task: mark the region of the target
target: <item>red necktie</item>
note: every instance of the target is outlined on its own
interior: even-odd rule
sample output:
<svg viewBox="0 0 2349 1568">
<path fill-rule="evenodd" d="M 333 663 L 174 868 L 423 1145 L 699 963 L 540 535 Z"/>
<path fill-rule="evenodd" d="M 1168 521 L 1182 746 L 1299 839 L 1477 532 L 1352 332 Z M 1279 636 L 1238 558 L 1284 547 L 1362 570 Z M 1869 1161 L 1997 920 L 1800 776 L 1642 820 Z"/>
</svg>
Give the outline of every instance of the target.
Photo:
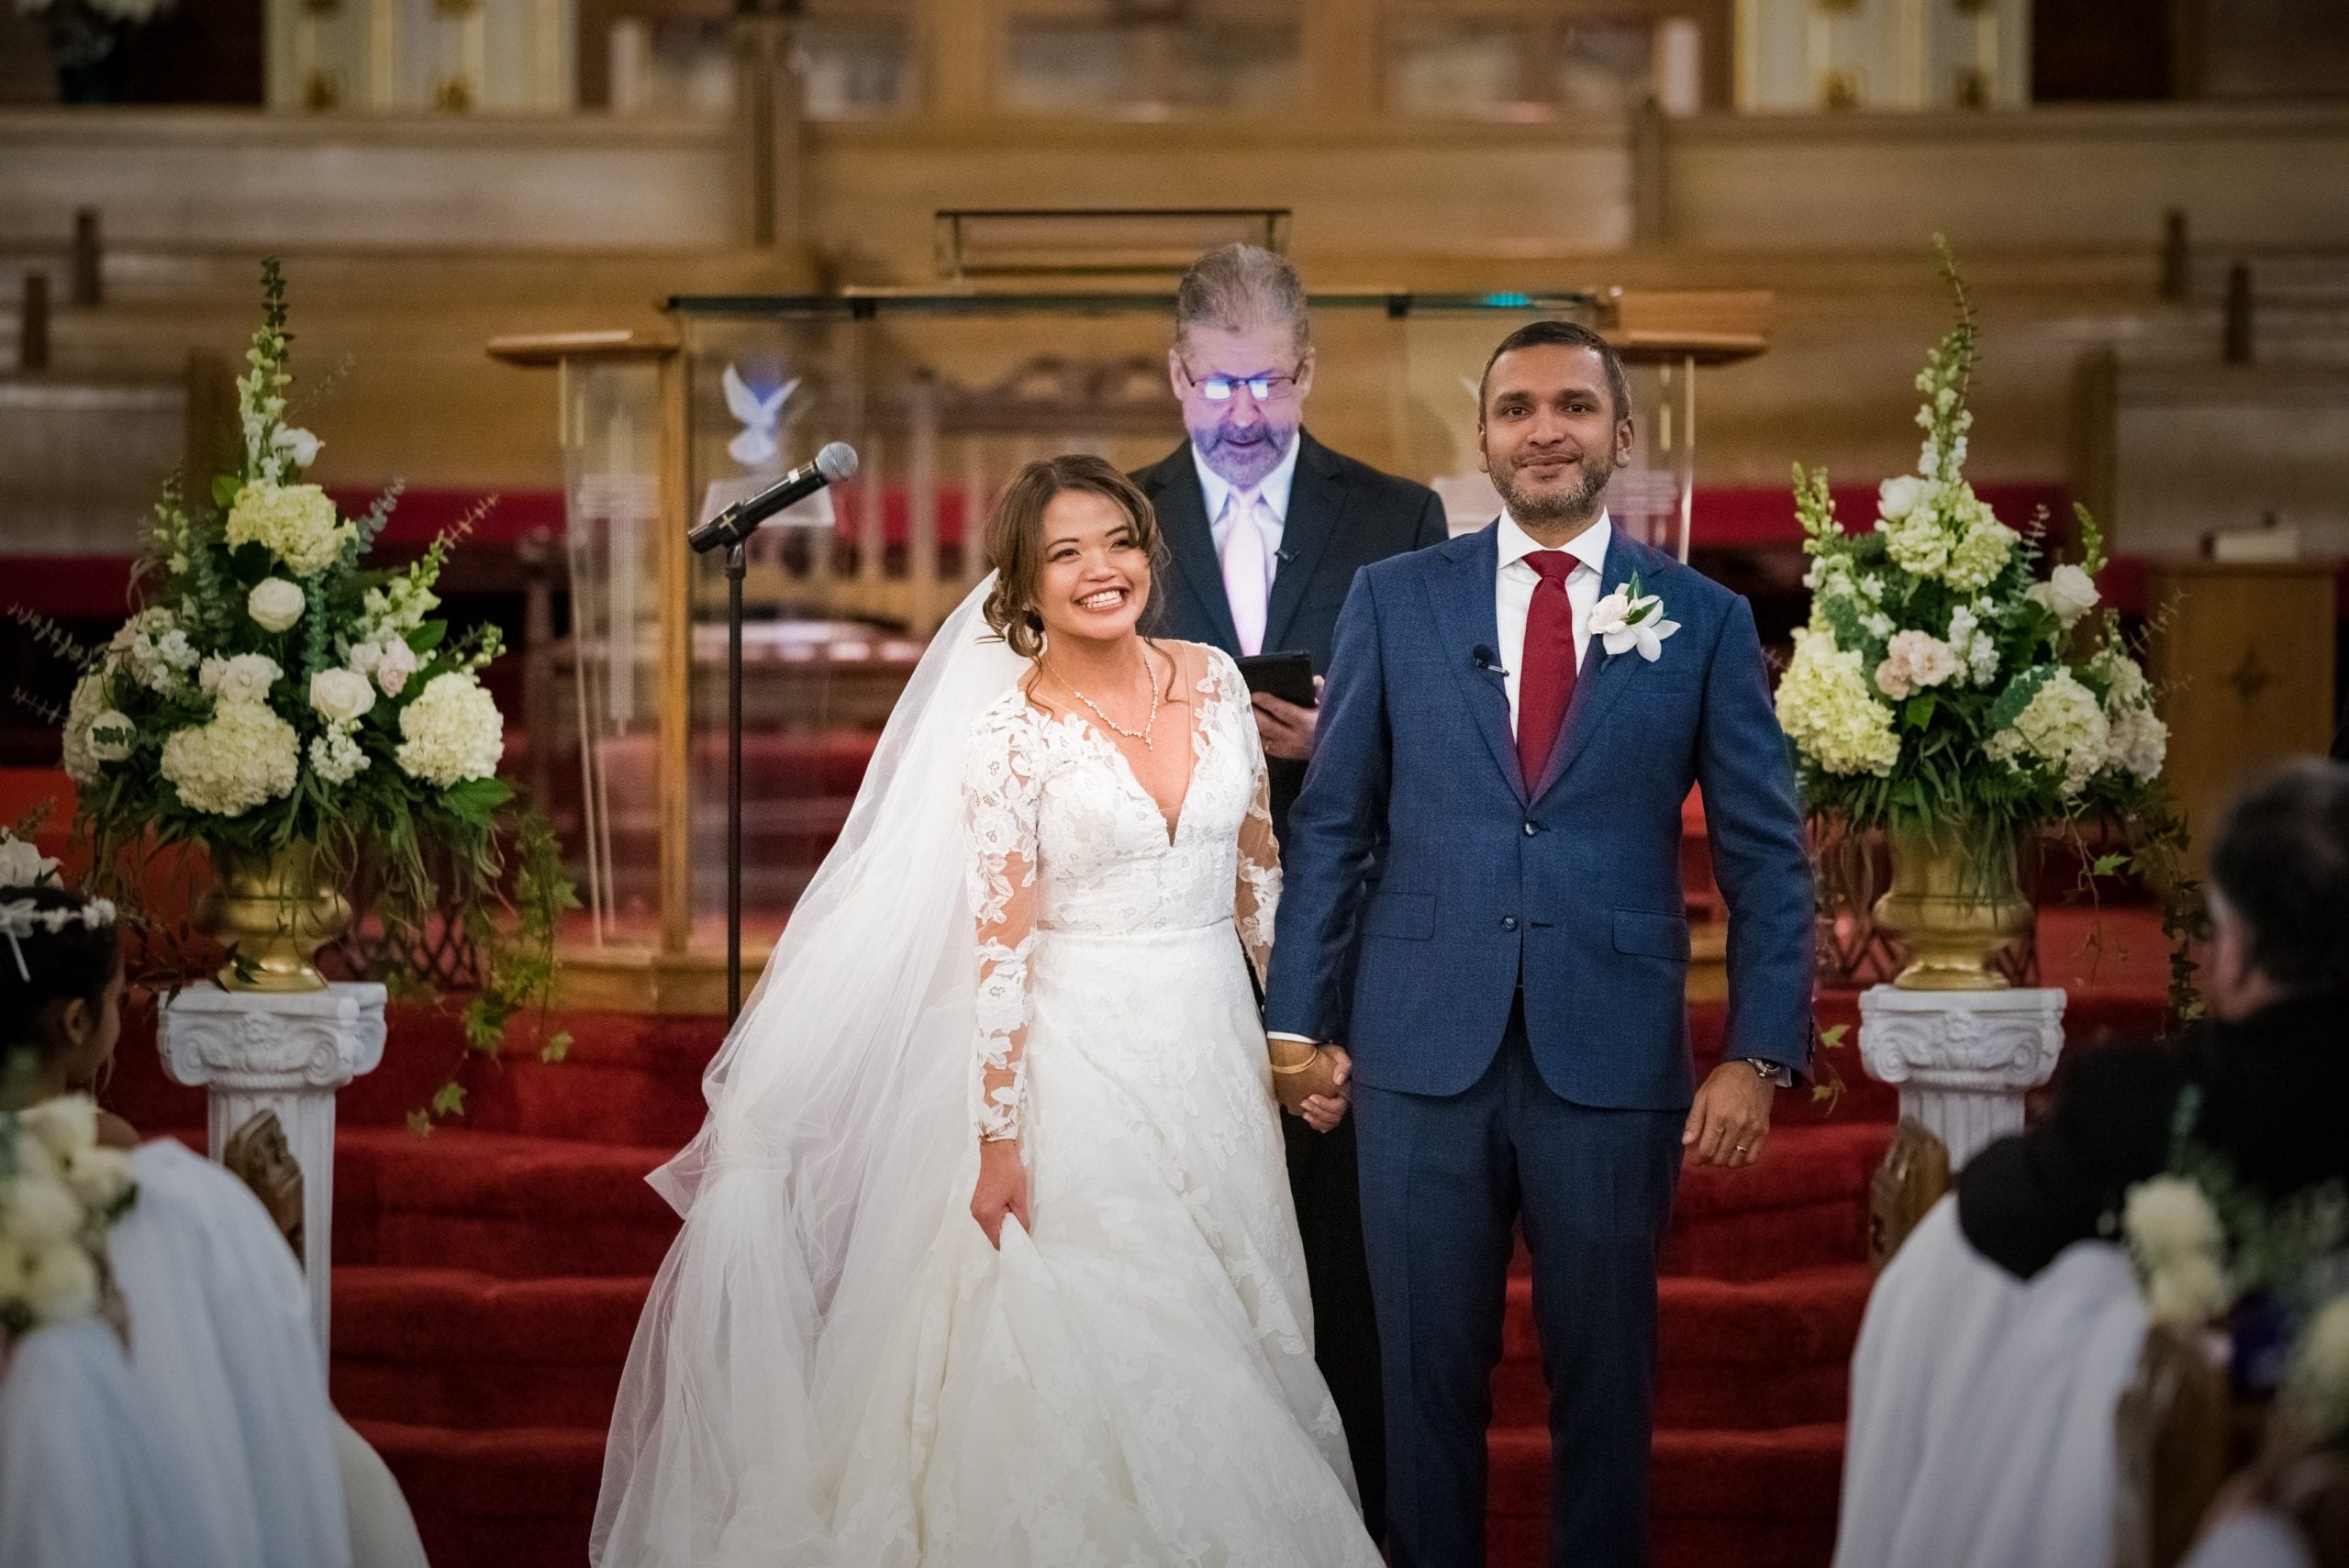
<svg viewBox="0 0 2349 1568">
<path fill-rule="evenodd" d="M 1574 615 L 1565 583 L 1577 562 L 1574 555 L 1555 550 L 1537 550 L 1522 558 L 1539 575 L 1528 609 L 1519 693 L 1517 743 L 1521 776 L 1529 793 L 1539 786 L 1570 706 L 1576 681 Z"/>
</svg>

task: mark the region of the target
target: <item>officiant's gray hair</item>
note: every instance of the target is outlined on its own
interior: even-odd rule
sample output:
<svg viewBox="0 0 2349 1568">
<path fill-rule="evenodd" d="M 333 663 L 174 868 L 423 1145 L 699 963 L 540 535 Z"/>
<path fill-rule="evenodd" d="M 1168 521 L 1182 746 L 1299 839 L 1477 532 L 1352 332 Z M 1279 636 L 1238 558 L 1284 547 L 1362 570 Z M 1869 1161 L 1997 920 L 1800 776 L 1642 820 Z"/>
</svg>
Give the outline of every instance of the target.
<svg viewBox="0 0 2349 1568">
<path fill-rule="evenodd" d="M 1290 330 L 1295 352 L 1301 358 L 1311 346 L 1306 292 L 1297 270 L 1286 258 L 1261 247 L 1235 242 L 1209 250 L 1191 265 L 1177 286 L 1175 313 L 1177 348 L 1184 347 L 1191 328 L 1202 326 L 1237 333 L 1265 326 L 1285 326 Z"/>
</svg>

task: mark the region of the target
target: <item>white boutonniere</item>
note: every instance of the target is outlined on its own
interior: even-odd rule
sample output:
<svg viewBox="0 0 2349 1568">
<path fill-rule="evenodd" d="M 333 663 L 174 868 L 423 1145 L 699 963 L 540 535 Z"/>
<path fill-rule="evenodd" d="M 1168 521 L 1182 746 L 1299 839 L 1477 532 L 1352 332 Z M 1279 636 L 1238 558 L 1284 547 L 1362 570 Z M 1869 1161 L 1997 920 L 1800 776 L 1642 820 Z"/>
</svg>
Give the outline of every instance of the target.
<svg viewBox="0 0 2349 1568">
<path fill-rule="evenodd" d="M 1664 618 L 1663 603 L 1658 595 L 1643 593 L 1640 578 L 1635 573 L 1630 581 L 1598 601 L 1592 612 L 1591 632 L 1601 637 L 1606 653 L 1612 657 L 1635 648 L 1644 661 L 1653 662 L 1660 655 L 1662 642 L 1680 629 L 1679 623 Z"/>
</svg>

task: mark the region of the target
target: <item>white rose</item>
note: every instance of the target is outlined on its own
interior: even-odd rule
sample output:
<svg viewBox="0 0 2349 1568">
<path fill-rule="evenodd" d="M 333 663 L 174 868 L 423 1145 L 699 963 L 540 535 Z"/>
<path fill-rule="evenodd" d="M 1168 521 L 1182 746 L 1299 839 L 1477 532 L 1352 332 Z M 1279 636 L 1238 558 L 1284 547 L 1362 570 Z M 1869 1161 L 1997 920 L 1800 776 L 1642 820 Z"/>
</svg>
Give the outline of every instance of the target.
<svg viewBox="0 0 2349 1568">
<path fill-rule="evenodd" d="M 99 1281 L 95 1264 L 86 1251 L 74 1240 L 61 1240 L 38 1249 L 27 1248 L 28 1264 L 24 1273 L 23 1293 L 38 1322 L 55 1322 L 81 1317 L 94 1310 L 97 1305 Z"/>
<path fill-rule="evenodd" d="M 1926 495 L 1926 485 L 1923 480 L 1910 475 L 1883 481 L 1879 488 L 1879 515 L 1887 521 L 1897 522 L 1906 517 L 1916 509 Z"/>
<path fill-rule="evenodd" d="M 364 717 L 375 704 L 375 694 L 366 676 L 348 668 L 330 668 L 314 673 L 308 697 L 313 709 L 331 723 L 347 724 Z"/>
<path fill-rule="evenodd" d="M 101 763 L 123 761 L 130 752 L 130 740 L 135 732 L 132 721 L 120 710 L 109 709 L 96 715 L 90 723 L 86 742 L 87 754 L 95 761 Z"/>
<path fill-rule="evenodd" d="M 306 606 L 306 597 L 299 585 L 285 579 L 273 576 L 256 584 L 249 594 L 247 605 L 250 617 L 266 630 L 273 633 L 285 631 L 299 620 Z"/>
<path fill-rule="evenodd" d="M 387 696 L 397 696 L 417 668 L 417 658 L 404 639 L 395 638 L 383 644 L 373 662 L 373 673 L 377 684 Z"/>
<path fill-rule="evenodd" d="M 19 1174 L 0 1187 L 0 1230 L 18 1245 L 34 1250 L 76 1236 L 83 1224 L 83 1209 L 64 1183 L 48 1174 Z"/>
<path fill-rule="evenodd" d="M 2100 595 L 2089 574 L 2078 565 L 2070 563 L 2056 566 L 2046 582 L 2033 584 L 2027 592 L 2027 597 L 2049 611 L 2063 626 L 2069 628 L 2099 601 Z"/>
<path fill-rule="evenodd" d="M 0 886 L 19 887 L 34 885 L 56 872 L 57 859 L 41 855 L 36 846 L 0 829 Z"/>
<path fill-rule="evenodd" d="M 314 462 L 322 443 L 313 433 L 305 428 L 282 426 L 272 437 L 272 445 L 279 453 L 289 458 L 297 469 L 307 469 Z"/>
</svg>

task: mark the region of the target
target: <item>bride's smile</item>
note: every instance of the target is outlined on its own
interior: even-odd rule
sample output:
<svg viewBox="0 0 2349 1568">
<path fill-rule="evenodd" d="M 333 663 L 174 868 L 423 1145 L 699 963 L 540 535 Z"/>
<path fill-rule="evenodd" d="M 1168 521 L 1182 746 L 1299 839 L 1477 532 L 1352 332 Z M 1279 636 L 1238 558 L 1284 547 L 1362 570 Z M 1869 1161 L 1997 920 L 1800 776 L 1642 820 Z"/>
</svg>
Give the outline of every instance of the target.
<svg viewBox="0 0 2349 1568">
<path fill-rule="evenodd" d="M 1149 597 L 1152 573 L 1148 552 L 1136 539 L 1130 517 L 1115 501 L 1095 493 L 1071 489 L 1053 496 L 1042 517 L 1044 560 L 1037 587 L 1037 608 L 1048 635 L 1065 649 L 1071 642 L 1112 643 L 1131 636 Z"/>
</svg>

